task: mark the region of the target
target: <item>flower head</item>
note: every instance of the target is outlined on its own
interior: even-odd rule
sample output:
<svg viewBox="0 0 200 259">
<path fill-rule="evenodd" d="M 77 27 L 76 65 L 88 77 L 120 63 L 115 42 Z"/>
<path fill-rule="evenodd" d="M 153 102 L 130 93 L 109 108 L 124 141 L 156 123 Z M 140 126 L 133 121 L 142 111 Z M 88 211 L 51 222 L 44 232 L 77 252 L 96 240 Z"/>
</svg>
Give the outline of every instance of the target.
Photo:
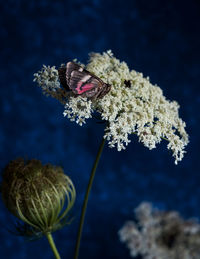
<svg viewBox="0 0 200 259">
<path fill-rule="evenodd" d="M 116 147 L 118 151 L 124 150 L 130 141 L 130 135 L 134 133 L 138 136 L 140 142 L 150 149 L 154 149 L 159 142 L 163 139 L 167 139 L 169 143 L 167 147 L 172 151 L 176 163 L 182 159 L 185 152 L 184 149 L 188 142 L 188 136 L 185 130 L 185 124 L 179 116 L 179 106 L 177 102 L 167 100 L 163 94 L 162 90 L 156 85 L 150 83 L 149 78 L 145 78 L 142 73 L 139 73 L 134 70 L 130 70 L 125 62 L 121 62 L 113 56 L 112 51 L 107 51 L 102 54 L 96 53 L 91 53 L 89 62 L 85 68 L 90 72 L 99 78 L 107 84 L 111 85 L 111 90 L 102 98 L 98 98 L 93 100 L 82 97 L 81 95 L 75 96 L 68 92 L 58 86 L 59 77 L 57 73 L 55 80 L 55 87 L 52 87 L 52 80 L 43 81 L 44 75 L 48 77 L 47 74 L 52 78 L 52 73 L 56 67 L 49 68 L 45 67 L 35 75 L 35 79 L 42 88 L 44 92 L 58 99 L 65 104 L 64 113 L 71 121 L 76 121 L 80 126 L 87 121 L 85 120 L 91 117 L 95 110 L 107 124 L 104 136 L 108 141 L 109 147 Z"/>
<path fill-rule="evenodd" d="M 184 220 L 177 212 L 173 211 L 159 211 L 158 209 L 154 209 L 150 203 L 143 202 L 136 208 L 135 213 L 136 218 L 137 222 L 131 221 L 126 222 L 125 224 L 119 232 L 120 240 L 125 243 L 130 250 L 131 257 L 141 256 L 145 259 L 155 258 L 156 259 L 192 259 L 198 259 L 200 251 L 200 224 L 196 221 L 194 219 L 190 220 Z"/>
<path fill-rule="evenodd" d="M 11 161 L 4 170 L 1 192 L 3 200 L 7 208 L 17 217 L 26 224 L 22 227 L 22 223 L 20 229 L 26 230 L 29 235 L 31 231 L 32 234 L 40 233 L 45 234 L 49 232 L 52 232 L 62 227 L 66 222 L 68 214 L 74 203 L 76 194 L 74 186 L 69 177 L 65 175 L 60 167 L 57 167 L 50 164 L 42 165 L 40 161 L 33 159 L 25 162 L 22 158 Z"/>
</svg>

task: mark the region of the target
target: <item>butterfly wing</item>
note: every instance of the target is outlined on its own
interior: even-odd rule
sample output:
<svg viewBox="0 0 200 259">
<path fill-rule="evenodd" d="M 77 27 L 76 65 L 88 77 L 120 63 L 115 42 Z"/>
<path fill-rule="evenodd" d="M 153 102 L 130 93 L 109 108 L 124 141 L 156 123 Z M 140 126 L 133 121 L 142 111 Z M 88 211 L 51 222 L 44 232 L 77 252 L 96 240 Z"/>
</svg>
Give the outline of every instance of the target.
<svg viewBox="0 0 200 259">
<path fill-rule="evenodd" d="M 73 62 L 67 62 L 66 67 L 62 67 L 59 71 L 59 76 L 61 83 L 65 89 L 70 90 L 76 95 L 80 95 L 84 97 L 96 99 L 97 98 L 101 98 L 110 91 L 111 86 L 110 85 L 105 83 L 99 78 L 83 68 L 79 65 Z"/>
<path fill-rule="evenodd" d="M 66 67 L 63 66 L 59 68 L 58 71 L 59 78 L 60 82 L 64 89 L 65 88 L 66 90 L 70 90 L 66 80 Z"/>
<path fill-rule="evenodd" d="M 69 85 L 71 77 L 73 71 L 78 71 L 82 72 L 84 69 L 79 65 L 73 62 L 68 62 L 66 65 L 66 80 L 68 85 Z"/>
<path fill-rule="evenodd" d="M 98 90 L 101 85 L 101 83 L 87 71 L 85 70 L 81 71 L 77 70 L 73 70 L 75 71 L 72 71 L 71 76 L 69 82 L 69 86 L 72 91 L 76 94 L 81 95 L 87 97 L 91 97 L 95 95 L 98 91 Z"/>
</svg>

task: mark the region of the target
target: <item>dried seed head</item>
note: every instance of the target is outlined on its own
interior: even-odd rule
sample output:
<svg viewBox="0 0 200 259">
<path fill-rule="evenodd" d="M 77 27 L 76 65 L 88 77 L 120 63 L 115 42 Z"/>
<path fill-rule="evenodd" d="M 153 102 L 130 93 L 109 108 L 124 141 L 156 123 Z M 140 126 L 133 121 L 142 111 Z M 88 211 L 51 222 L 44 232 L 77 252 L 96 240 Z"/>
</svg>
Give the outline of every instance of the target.
<svg viewBox="0 0 200 259">
<path fill-rule="evenodd" d="M 70 209 L 71 209 L 74 203 L 76 194 L 74 186 L 69 177 L 65 175 L 61 167 L 57 167 L 50 164 L 44 165 L 38 160 L 34 160 L 24 161 L 24 159 L 20 158 L 10 162 L 5 169 L 3 174 L 2 189 L 2 197 L 6 206 L 14 215 L 39 232 L 45 233 L 54 231 L 61 227 L 63 222 L 66 218 Z"/>
</svg>

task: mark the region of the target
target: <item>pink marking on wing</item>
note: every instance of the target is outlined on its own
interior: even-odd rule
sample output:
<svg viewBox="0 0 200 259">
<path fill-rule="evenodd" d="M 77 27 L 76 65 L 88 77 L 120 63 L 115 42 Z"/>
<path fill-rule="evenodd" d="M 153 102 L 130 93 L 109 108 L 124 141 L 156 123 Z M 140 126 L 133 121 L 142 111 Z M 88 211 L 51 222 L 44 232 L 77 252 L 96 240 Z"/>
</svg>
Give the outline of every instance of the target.
<svg viewBox="0 0 200 259">
<path fill-rule="evenodd" d="M 81 87 L 83 83 L 81 80 L 80 82 L 78 82 L 76 90 L 77 90 L 78 94 L 81 94 L 93 88 L 93 84 L 91 83 L 84 85 L 84 86 L 81 90 Z"/>
</svg>

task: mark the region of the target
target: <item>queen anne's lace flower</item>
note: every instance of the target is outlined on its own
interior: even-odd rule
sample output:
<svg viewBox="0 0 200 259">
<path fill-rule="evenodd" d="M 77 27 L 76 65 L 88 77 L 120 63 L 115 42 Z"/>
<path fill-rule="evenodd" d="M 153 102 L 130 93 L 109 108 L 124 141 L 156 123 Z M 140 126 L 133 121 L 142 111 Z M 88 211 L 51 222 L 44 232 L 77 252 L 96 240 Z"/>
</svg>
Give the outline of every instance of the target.
<svg viewBox="0 0 200 259">
<path fill-rule="evenodd" d="M 119 233 L 120 241 L 126 243 L 126 244 L 130 251 L 130 255 L 135 258 L 137 256 L 141 256 L 145 259 L 199 259 L 200 249 L 200 225 L 195 219 L 185 220 L 175 211 L 160 211 L 157 209 L 153 208 L 151 204 L 146 202 L 142 202 L 135 210 L 135 215 L 136 221 L 130 221 L 126 222 L 124 226 L 120 229 Z"/>
<path fill-rule="evenodd" d="M 35 74 L 35 80 L 42 88 L 44 93 L 52 96 L 58 99 L 65 104 L 64 116 L 67 116 L 70 120 L 75 121 L 80 125 L 84 124 L 86 119 L 92 117 L 92 112 L 96 111 L 100 114 L 101 118 L 107 122 L 104 138 L 106 138 L 110 147 L 117 147 L 118 151 L 124 150 L 130 141 L 129 135 L 133 133 L 138 135 L 140 142 L 150 149 L 155 148 L 157 143 L 166 138 L 169 142 L 167 147 L 172 151 L 176 163 L 182 159 L 185 152 L 184 149 L 188 142 L 188 136 L 185 130 L 185 123 L 179 117 L 178 111 L 179 107 L 178 103 L 174 101 L 170 102 L 164 97 L 161 89 L 157 86 L 150 83 L 149 78 L 144 78 L 142 73 L 139 73 L 134 70 L 130 70 L 125 62 L 121 62 L 113 56 L 112 51 L 107 51 L 102 54 L 96 53 L 91 53 L 89 62 L 86 67 L 86 69 L 107 83 L 111 85 L 111 90 L 103 98 L 94 100 L 89 100 L 80 96 L 76 97 L 69 92 L 64 91 L 60 86 L 57 70 L 53 67 L 49 67 L 43 66 L 42 70 Z"/>
</svg>

